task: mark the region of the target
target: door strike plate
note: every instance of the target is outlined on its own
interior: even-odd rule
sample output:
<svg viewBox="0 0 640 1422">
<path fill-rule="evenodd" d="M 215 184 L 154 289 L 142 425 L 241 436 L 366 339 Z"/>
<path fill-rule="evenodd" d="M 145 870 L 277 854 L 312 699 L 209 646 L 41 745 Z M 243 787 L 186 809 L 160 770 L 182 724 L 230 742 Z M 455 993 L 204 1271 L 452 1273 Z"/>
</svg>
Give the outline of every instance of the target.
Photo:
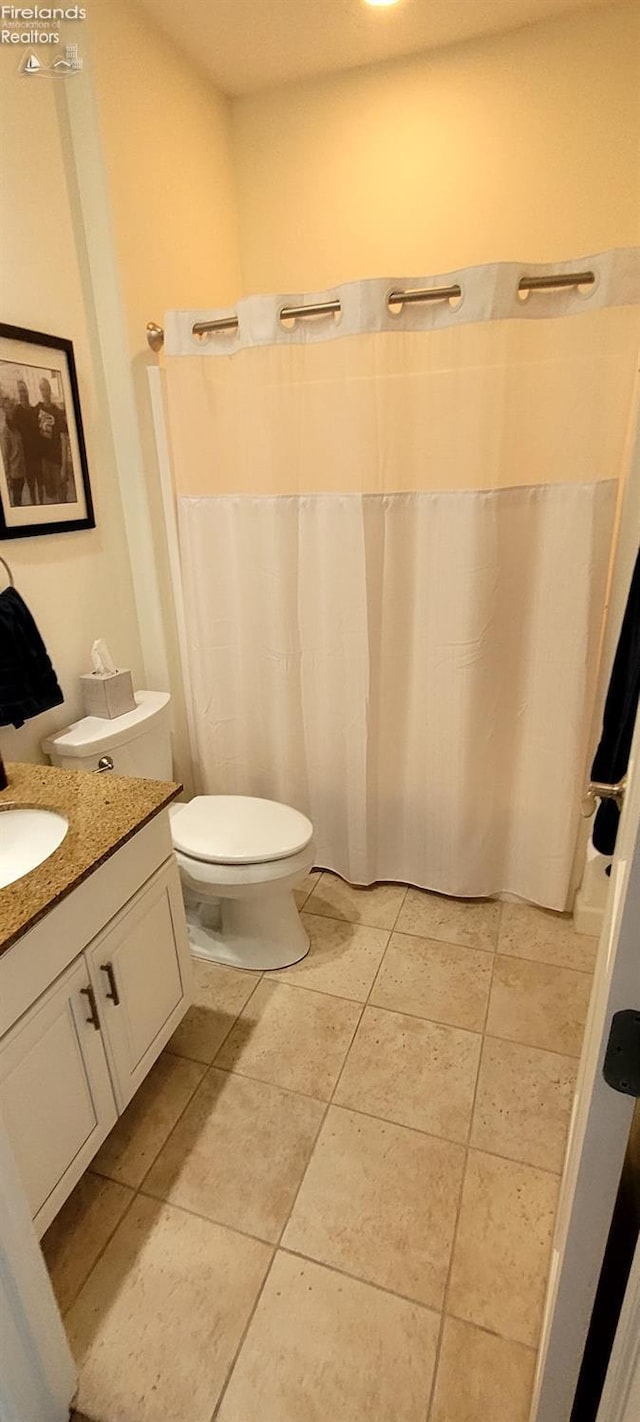
<svg viewBox="0 0 640 1422">
<path fill-rule="evenodd" d="M 617 1091 L 635 1097 L 640 1097 L 640 1010 L 626 1009 L 615 1013 L 612 1018 L 610 1032 L 603 1064 L 603 1076 L 608 1085 Z"/>
</svg>

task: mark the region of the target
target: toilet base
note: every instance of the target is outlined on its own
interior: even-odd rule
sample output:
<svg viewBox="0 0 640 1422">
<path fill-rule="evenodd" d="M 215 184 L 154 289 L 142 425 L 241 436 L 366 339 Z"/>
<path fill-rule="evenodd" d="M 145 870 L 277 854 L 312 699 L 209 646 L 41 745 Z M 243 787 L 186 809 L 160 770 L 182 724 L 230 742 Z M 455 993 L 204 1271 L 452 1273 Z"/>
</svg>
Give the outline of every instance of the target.
<svg viewBox="0 0 640 1422">
<path fill-rule="evenodd" d="M 224 898 L 216 902 L 196 900 L 190 893 L 187 898 L 186 911 L 189 941 L 192 954 L 196 957 L 228 966 L 254 971 L 269 971 L 290 966 L 304 958 L 309 950 L 309 938 L 304 929 L 292 892 L 288 891 L 247 898 Z"/>
</svg>

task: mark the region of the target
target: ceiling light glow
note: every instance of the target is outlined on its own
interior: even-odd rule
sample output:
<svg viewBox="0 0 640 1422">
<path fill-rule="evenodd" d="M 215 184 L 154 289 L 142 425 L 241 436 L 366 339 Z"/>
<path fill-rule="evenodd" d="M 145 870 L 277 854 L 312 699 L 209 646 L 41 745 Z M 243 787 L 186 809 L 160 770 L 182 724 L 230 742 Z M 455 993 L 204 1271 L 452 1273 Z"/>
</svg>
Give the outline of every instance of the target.
<svg viewBox="0 0 640 1422">
<path fill-rule="evenodd" d="M 366 3 L 372 7 L 379 8 L 385 8 L 397 4 L 399 0 L 366 0 Z"/>
</svg>

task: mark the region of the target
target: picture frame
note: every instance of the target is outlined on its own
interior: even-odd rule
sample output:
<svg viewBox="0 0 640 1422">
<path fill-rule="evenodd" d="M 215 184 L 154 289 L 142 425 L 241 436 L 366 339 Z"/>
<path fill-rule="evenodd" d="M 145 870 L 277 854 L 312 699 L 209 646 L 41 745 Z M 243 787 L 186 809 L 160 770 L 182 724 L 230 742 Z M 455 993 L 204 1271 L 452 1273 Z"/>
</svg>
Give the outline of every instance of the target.
<svg viewBox="0 0 640 1422">
<path fill-rule="evenodd" d="M 0 541 L 95 528 L 95 519 L 86 452 L 72 340 L 0 323 Z"/>
</svg>

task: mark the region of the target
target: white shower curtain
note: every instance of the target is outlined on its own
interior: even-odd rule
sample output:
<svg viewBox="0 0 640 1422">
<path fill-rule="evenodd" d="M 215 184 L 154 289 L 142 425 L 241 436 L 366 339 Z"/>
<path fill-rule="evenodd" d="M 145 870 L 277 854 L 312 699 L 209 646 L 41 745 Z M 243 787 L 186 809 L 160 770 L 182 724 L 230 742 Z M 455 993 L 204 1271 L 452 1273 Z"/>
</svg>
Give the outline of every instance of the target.
<svg viewBox="0 0 640 1422">
<path fill-rule="evenodd" d="M 289 802 L 309 814 L 315 825 L 318 863 L 357 883 L 396 879 L 458 896 L 510 892 L 556 909 L 566 907 L 587 757 L 614 518 L 630 423 L 640 335 L 640 253 L 626 251 L 532 270 L 537 273 L 588 267 L 597 273 L 593 289 L 517 294 L 523 268 L 508 263 L 434 278 L 353 283 L 328 293 L 250 298 L 238 304 L 239 331 L 196 340 L 191 325 L 224 312 L 169 313 L 166 319 L 166 392 L 178 502 L 196 763 L 203 792 L 260 794 Z M 460 282 L 463 300 L 389 311 L 385 301 L 391 289 Z M 341 315 L 281 325 L 279 310 L 328 296 L 340 298 Z"/>
</svg>

